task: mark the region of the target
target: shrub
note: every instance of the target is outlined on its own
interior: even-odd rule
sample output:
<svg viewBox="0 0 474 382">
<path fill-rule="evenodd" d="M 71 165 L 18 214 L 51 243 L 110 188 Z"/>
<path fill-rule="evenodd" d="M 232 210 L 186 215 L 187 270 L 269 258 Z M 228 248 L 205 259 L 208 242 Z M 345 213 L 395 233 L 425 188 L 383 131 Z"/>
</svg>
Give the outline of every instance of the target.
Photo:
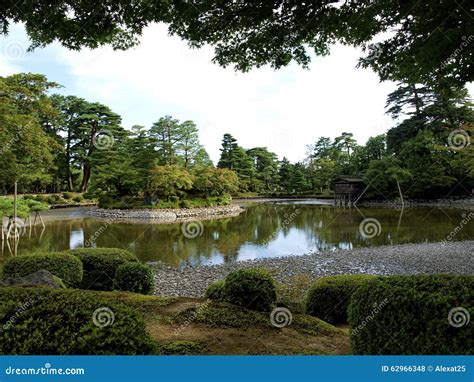
<svg viewBox="0 0 474 382">
<path fill-rule="evenodd" d="M 221 300 L 219 301 L 225 300 L 224 291 L 225 280 L 219 280 L 209 285 L 206 291 L 205 296 L 207 298 L 213 300 Z"/>
<path fill-rule="evenodd" d="M 351 296 L 359 286 L 367 282 L 376 278 L 376 276 L 370 275 L 339 275 L 320 278 L 311 287 L 308 292 L 306 300 L 306 313 L 321 319 L 332 324 L 340 324 L 347 323 L 348 319 L 347 311 L 350 301 Z"/>
<path fill-rule="evenodd" d="M 46 203 L 42 202 L 32 199 L 27 199 L 29 200 L 26 200 L 28 206 L 30 210 L 30 212 L 34 212 L 39 211 L 37 212 L 49 210 L 50 206 Z"/>
<path fill-rule="evenodd" d="M 79 195 L 77 195 L 72 198 L 73 201 L 78 203 L 82 203 L 84 200 L 83 196 Z"/>
<path fill-rule="evenodd" d="M 48 196 L 44 195 L 39 195 L 41 194 L 37 195 L 33 198 L 37 201 L 47 203 L 48 201 Z"/>
<path fill-rule="evenodd" d="M 73 198 L 74 196 L 75 195 L 71 192 L 64 192 L 62 196 L 64 199 L 68 200 Z"/>
<path fill-rule="evenodd" d="M 351 326 L 351 344 L 353 353 L 361 354 L 429 355 L 434 354 L 474 354 L 474 332 L 472 323 L 468 323 L 469 316 L 474 318 L 474 276 L 438 275 L 418 275 L 416 276 L 393 276 L 375 280 L 362 286 L 353 294 L 349 308 L 349 322 Z"/>
<path fill-rule="evenodd" d="M 260 269 L 243 269 L 231 273 L 226 277 L 224 287 L 224 293 L 225 299 L 231 303 L 248 309 L 260 311 L 270 311 L 276 300 L 276 288 L 273 280 L 267 271 Z"/>
<path fill-rule="evenodd" d="M 190 201 L 186 200 L 183 200 L 179 202 L 179 207 L 182 208 L 188 209 L 192 208 L 192 203 Z"/>
<path fill-rule="evenodd" d="M 137 257 L 132 253 L 123 249 L 109 248 L 77 248 L 77 249 L 66 251 L 68 253 L 78 257 L 82 262 L 84 270 L 84 276 L 81 286 L 83 289 L 102 290 L 113 290 L 114 286 L 114 278 L 118 267 L 128 262 L 138 262 Z"/>
<path fill-rule="evenodd" d="M 48 196 L 46 200 L 47 203 L 52 204 L 52 205 L 57 204 L 58 200 L 57 200 L 52 196 Z"/>
<path fill-rule="evenodd" d="M 48 271 L 63 280 L 64 283 L 69 287 L 78 287 L 83 279 L 83 266 L 80 260 L 74 256 L 66 253 L 47 253 L 24 256 L 14 257 L 7 260 L 3 268 L 3 274 L 7 277 L 23 277 L 43 269 Z"/>
<path fill-rule="evenodd" d="M 0 288 L 0 326 L 4 328 L 0 345 L 0 354 L 63 355 L 86 354 L 150 354 L 154 352 L 155 348 L 153 340 L 147 335 L 144 322 L 141 317 L 130 309 L 120 304 L 112 304 L 101 298 L 93 292 L 35 287 L 36 288 Z"/>
<path fill-rule="evenodd" d="M 118 267 L 115 274 L 114 283 L 115 288 L 119 290 L 127 291 L 144 294 L 149 294 L 153 289 L 154 282 L 153 273 L 150 267 L 142 263 L 128 262 Z"/>
</svg>

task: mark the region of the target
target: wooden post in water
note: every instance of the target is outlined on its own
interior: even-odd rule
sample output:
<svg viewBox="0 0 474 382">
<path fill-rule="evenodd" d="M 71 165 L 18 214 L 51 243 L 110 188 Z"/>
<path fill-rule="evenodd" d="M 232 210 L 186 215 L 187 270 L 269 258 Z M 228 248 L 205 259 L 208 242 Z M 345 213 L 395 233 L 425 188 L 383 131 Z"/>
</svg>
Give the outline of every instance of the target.
<svg viewBox="0 0 474 382">
<path fill-rule="evenodd" d="M 17 180 L 15 180 L 14 187 L 14 205 L 13 212 L 14 217 L 13 221 L 14 237 L 14 256 L 17 256 L 17 236 L 18 232 L 17 227 Z"/>
</svg>

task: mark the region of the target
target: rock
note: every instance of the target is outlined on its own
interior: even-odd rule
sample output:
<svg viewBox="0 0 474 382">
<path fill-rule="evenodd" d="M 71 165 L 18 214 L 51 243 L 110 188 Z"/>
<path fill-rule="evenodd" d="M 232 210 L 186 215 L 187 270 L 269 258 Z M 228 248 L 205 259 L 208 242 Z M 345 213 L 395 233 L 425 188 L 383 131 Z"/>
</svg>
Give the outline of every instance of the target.
<svg viewBox="0 0 474 382">
<path fill-rule="evenodd" d="M 127 210 L 111 209 L 104 209 L 96 208 L 89 211 L 89 215 L 111 221 L 122 221 L 143 223 L 145 219 L 151 223 L 169 223 L 193 221 L 210 219 L 218 217 L 229 217 L 239 215 L 243 210 L 239 205 L 222 206 L 184 209 L 131 209 Z"/>
<path fill-rule="evenodd" d="M 208 285 L 215 281 L 224 279 L 228 273 L 239 269 L 253 267 L 264 267 L 270 270 L 277 281 L 284 284 L 290 282 L 294 276 L 303 274 L 314 280 L 320 277 L 339 274 L 376 274 L 381 275 L 404 274 L 449 273 L 460 274 L 474 274 L 474 241 L 462 241 L 458 242 L 407 244 L 321 252 L 304 255 L 261 259 L 216 265 L 202 265 L 194 267 L 188 265 L 182 268 L 172 268 L 161 263 L 152 265 L 155 273 L 155 295 L 166 296 L 203 297 Z"/>
<path fill-rule="evenodd" d="M 40 270 L 23 277 L 8 277 L 0 280 L 0 287 L 19 286 L 45 286 L 57 289 L 61 288 L 65 288 L 64 284 L 61 279 L 55 276 L 47 270 Z"/>
</svg>

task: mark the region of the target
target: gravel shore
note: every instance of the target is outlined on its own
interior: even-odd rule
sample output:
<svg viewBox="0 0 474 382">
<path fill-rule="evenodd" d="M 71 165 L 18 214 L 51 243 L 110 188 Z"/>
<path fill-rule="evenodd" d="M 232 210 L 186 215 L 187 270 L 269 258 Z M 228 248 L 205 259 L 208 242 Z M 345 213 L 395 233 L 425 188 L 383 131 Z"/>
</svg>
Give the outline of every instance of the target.
<svg viewBox="0 0 474 382">
<path fill-rule="evenodd" d="M 323 252 L 298 256 L 240 262 L 229 264 L 207 266 L 189 267 L 178 269 L 161 264 L 154 264 L 155 280 L 155 294 L 163 296 L 178 296 L 199 297 L 203 296 L 208 285 L 216 280 L 223 279 L 229 272 L 239 269 L 251 267 L 265 267 L 273 273 L 276 280 L 283 283 L 287 282 L 296 275 L 304 274 L 313 279 L 329 275 L 366 273 L 382 275 L 401 274 L 420 274 L 441 273 L 474 274 L 474 241 L 464 241 L 460 242 L 408 244 L 367 248 L 360 248 L 348 251 Z"/>
</svg>

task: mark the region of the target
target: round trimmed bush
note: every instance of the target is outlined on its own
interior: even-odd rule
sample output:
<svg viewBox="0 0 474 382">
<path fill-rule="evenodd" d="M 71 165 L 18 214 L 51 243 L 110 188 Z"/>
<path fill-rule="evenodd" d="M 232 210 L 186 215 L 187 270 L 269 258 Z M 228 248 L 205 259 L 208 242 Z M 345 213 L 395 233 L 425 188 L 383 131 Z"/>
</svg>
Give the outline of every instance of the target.
<svg viewBox="0 0 474 382">
<path fill-rule="evenodd" d="M 143 319 L 136 313 L 121 304 L 114 304 L 101 298 L 93 292 L 35 287 L 36 288 L 0 288 L 0 325 L 3 329 L 0 344 L 0 354 L 7 355 L 78 355 L 115 354 L 120 355 L 129 354 L 150 354 L 154 352 L 155 348 L 153 340 L 147 335 Z"/>
<path fill-rule="evenodd" d="M 468 320 L 474 318 L 474 276 L 440 275 L 411 275 L 407 276 L 393 276 L 377 279 L 359 287 L 352 296 L 349 308 L 349 321 L 351 328 L 351 347 L 354 354 L 370 355 L 374 354 L 389 355 L 465 355 L 474 354 L 474 325 Z"/>
<path fill-rule="evenodd" d="M 262 269 L 242 269 L 231 273 L 226 277 L 223 290 L 225 298 L 228 302 L 251 310 L 262 311 L 270 311 L 276 301 L 276 289 L 274 281 L 268 272 Z"/>
<path fill-rule="evenodd" d="M 84 271 L 84 275 L 81 288 L 85 289 L 109 291 L 114 289 L 114 279 L 118 267 L 129 262 L 139 262 L 138 258 L 132 253 L 126 250 L 114 248 L 76 248 L 65 252 L 78 257 L 82 262 Z"/>
<path fill-rule="evenodd" d="M 223 280 L 219 280 L 209 285 L 206 291 L 205 296 L 207 298 L 213 300 L 217 300 L 221 301 L 225 299 L 224 293 L 224 289 L 225 281 Z"/>
<path fill-rule="evenodd" d="M 76 257 L 66 253 L 46 253 L 42 254 L 38 254 L 14 257 L 7 260 L 4 265 L 3 270 L 3 275 L 6 277 L 24 277 L 40 270 L 46 270 L 63 280 L 66 286 L 71 287 L 79 287 L 83 279 L 83 266 L 80 260 Z"/>
<path fill-rule="evenodd" d="M 153 273 L 150 267 L 141 263 L 130 262 L 119 266 L 116 271 L 114 282 L 115 288 L 119 290 L 145 294 L 149 294 L 153 289 L 154 284 Z"/>
<path fill-rule="evenodd" d="M 348 315 L 347 311 L 352 294 L 356 291 L 358 287 L 372 280 L 377 278 L 377 276 L 369 275 L 338 275 L 336 276 L 322 277 L 315 282 L 311 287 L 308 292 L 306 300 L 306 314 L 317 317 L 331 324 L 343 324 L 348 322 Z"/>
</svg>

